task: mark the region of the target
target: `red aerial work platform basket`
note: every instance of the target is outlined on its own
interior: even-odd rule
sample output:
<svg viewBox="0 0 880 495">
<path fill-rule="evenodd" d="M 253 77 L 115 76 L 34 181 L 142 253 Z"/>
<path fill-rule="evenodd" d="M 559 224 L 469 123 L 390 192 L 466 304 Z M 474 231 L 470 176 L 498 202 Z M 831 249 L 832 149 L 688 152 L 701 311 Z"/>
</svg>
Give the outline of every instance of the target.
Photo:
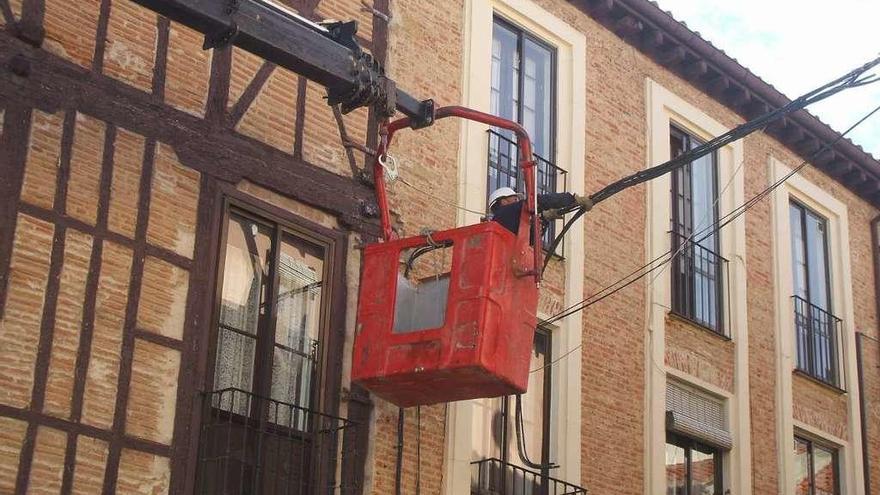
<svg viewBox="0 0 880 495">
<path fill-rule="evenodd" d="M 402 407 L 521 393 L 526 390 L 535 325 L 541 262 L 539 222 L 535 219 L 536 199 L 533 163 L 527 134 L 518 124 L 458 106 L 437 109 L 436 118 L 458 116 L 513 130 L 518 137 L 527 196 L 516 235 L 496 222 L 489 222 L 392 241 L 381 163 L 374 164 L 375 179 L 385 242 L 368 245 L 364 250 L 352 368 L 352 379 L 380 397 Z M 448 272 L 420 281 L 412 281 L 401 272 L 402 260 L 408 257 L 410 266 L 418 253 L 442 248 L 452 253 Z M 395 131 L 410 124 L 407 118 L 388 124 L 377 158 L 383 156 Z"/>
</svg>

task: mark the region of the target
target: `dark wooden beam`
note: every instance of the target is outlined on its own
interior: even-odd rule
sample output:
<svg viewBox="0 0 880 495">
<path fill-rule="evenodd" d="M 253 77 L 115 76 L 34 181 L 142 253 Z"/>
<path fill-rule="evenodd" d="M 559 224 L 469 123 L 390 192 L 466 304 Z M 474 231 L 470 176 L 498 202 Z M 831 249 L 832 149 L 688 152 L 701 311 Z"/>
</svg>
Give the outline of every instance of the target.
<svg viewBox="0 0 880 495">
<path fill-rule="evenodd" d="M 811 139 L 811 137 L 806 136 L 802 128 L 797 124 L 790 120 L 789 121 L 788 121 L 790 125 L 784 130 L 783 135 L 783 139 L 795 143 L 799 143 L 806 138 Z"/>
<path fill-rule="evenodd" d="M 10 5 L 9 0 L 0 0 L 0 11 L 2 14 L 4 21 L 6 25 L 13 25 L 16 21 L 15 17 Z"/>
<path fill-rule="evenodd" d="M 725 94 L 725 95 L 734 107 L 742 107 L 748 105 L 751 101 L 751 94 L 749 90 L 740 86 L 731 86 Z"/>
<path fill-rule="evenodd" d="M 708 66 L 706 62 L 698 58 L 696 59 L 691 59 L 689 58 L 683 66 L 683 70 L 688 77 L 698 79 L 703 77 L 707 74 L 708 70 Z"/>
<path fill-rule="evenodd" d="M 662 31 L 647 27 L 642 31 L 642 42 L 644 47 L 649 53 L 653 53 L 657 50 L 664 44 L 666 39 Z"/>
<path fill-rule="evenodd" d="M 825 149 L 820 151 L 816 156 L 812 158 L 812 164 L 816 166 L 823 167 L 828 164 L 834 162 L 840 158 L 832 149 Z"/>
<path fill-rule="evenodd" d="M 724 75 L 720 75 L 710 80 L 707 86 L 710 91 L 715 94 L 722 94 L 727 91 L 730 86 L 730 79 Z"/>
<path fill-rule="evenodd" d="M 593 11 L 600 16 L 604 17 L 608 17 L 612 12 L 615 6 L 615 0 L 587 0 L 586 3 Z"/>
<path fill-rule="evenodd" d="M 765 101 L 757 99 L 752 95 L 753 97 L 749 104 L 745 108 L 746 115 L 750 118 L 758 117 L 764 115 L 770 111 L 770 107 Z"/>
<path fill-rule="evenodd" d="M 880 191 L 880 180 L 872 179 L 868 178 L 862 186 L 856 187 L 859 193 L 864 196 L 870 196 Z"/>
<path fill-rule="evenodd" d="M 783 137 L 788 130 L 787 128 L 791 125 L 790 120 L 785 117 L 782 117 L 770 123 L 767 127 L 768 132 L 775 134 L 778 138 L 783 139 Z M 769 112 L 769 106 L 768 109 Z"/>
<path fill-rule="evenodd" d="M 270 62 L 264 62 L 244 91 L 229 113 L 228 121 L 229 127 L 235 127 L 245 115 L 247 111 L 271 76 L 276 66 Z"/>
<path fill-rule="evenodd" d="M 825 168 L 829 174 L 835 177 L 840 177 L 849 173 L 853 170 L 853 165 L 848 160 L 842 159 L 829 163 Z"/>
<path fill-rule="evenodd" d="M 686 52 L 684 48 L 677 45 L 663 51 L 658 55 L 658 59 L 662 65 L 673 65 L 678 63 L 684 60 L 686 56 Z"/>
<path fill-rule="evenodd" d="M 841 177 L 841 178 L 846 185 L 850 187 L 854 187 L 862 185 L 868 180 L 867 175 L 862 171 L 858 169 L 854 169 L 854 170 L 847 174 Z"/>
<path fill-rule="evenodd" d="M 614 31 L 622 37 L 626 37 L 633 36 L 640 33 L 643 29 L 643 23 L 631 16 L 625 15 L 614 22 Z"/>
<path fill-rule="evenodd" d="M 803 154 L 807 156 L 815 152 L 821 148 L 821 144 L 814 136 L 810 135 L 805 135 L 805 137 L 795 143 L 795 147 Z"/>
</svg>

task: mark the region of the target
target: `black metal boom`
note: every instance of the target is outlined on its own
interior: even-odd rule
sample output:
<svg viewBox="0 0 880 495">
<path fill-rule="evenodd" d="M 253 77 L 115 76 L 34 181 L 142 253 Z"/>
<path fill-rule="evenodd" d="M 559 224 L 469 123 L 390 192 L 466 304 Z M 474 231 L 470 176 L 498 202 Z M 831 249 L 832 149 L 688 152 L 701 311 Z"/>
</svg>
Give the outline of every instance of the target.
<svg viewBox="0 0 880 495">
<path fill-rule="evenodd" d="M 416 128 L 433 124 L 433 101 L 417 99 L 397 88 L 393 80 L 385 76 L 383 68 L 372 56 L 361 49 L 354 37 L 357 29 L 355 21 L 320 24 L 309 21 L 274 0 L 134 0 L 135 2 L 168 18 L 205 34 L 205 49 L 232 44 L 301 75 L 328 88 L 328 104 L 340 104 L 344 113 L 363 106 L 371 106 L 384 118 L 390 117 L 397 109 L 413 120 Z"/>
</svg>

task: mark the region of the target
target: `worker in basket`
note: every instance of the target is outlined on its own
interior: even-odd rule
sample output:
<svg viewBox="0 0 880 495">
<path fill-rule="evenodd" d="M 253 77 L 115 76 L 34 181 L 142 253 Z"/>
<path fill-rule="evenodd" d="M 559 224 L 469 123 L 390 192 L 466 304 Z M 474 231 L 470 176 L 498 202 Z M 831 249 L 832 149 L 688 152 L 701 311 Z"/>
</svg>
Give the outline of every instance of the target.
<svg viewBox="0 0 880 495">
<path fill-rule="evenodd" d="M 525 202 L 519 194 L 509 187 L 501 187 L 492 192 L 489 198 L 488 205 L 490 213 L 489 219 L 497 222 L 515 234 L 518 234 L 520 214 Z M 556 193 L 538 194 L 537 199 L 537 208 L 543 224 L 561 218 L 560 209 L 577 206 L 584 207 L 588 209 L 592 208 L 592 201 L 587 197 L 565 192 L 567 193 Z"/>
</svg>

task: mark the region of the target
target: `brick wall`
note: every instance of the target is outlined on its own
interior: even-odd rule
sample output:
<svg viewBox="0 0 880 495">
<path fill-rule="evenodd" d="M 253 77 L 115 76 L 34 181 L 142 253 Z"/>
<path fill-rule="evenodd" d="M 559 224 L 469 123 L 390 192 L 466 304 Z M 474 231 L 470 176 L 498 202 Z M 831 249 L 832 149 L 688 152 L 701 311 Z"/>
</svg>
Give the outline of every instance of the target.
<svg viewBox="0 0 880 495">
<path fill-rule="evenodd" d="M 0 372 L 9 379 L 0 392 L 0 493 L 12 492 L 26 483 L 34 490 L 53 493 L 70 486 L 74 493 L 160 493 L 181 491 L 191 477 L 172 457 L 194 445 L 189 417 L 199 369 L 209 365 L 196 335 L 211 317 L 194 309 L 210 295 L 211 252 L 217 247 L 216 184 L 231 182 L 239 191 L 332 229 L 349 230 L 339 216 L 306 200 L 309 192 L 257 177 L 239 178 L 227 168 L 195 159 L 170 131 L 160 136 L 119 125 L 113 118 L 76 111 L 75 103 L 37 110 L 0 92 L 5 135 L 26 116 L 26 143 L 3 140 L 4 167 L 21 168 L 20 203 L 10 217 L 9 277 L 0 317 Z M 322 89 L 238 49 L 200 50 L 202 36 L 125 0 L 70 2 L 47 0 L 44 50 L 96 77 L 106 76 L 150 97 L 152 104 L 174 108 L 182 129 L 190 118 L 207 119 L 226 144 L 217 154 L 247 153 L 269 158 L 278 171 L 306 162 L 345 178 L 366 161 L 360 152 L 349 155 L 340 143 L 338 121 L 322 99 Z M 581 480 L 594 493 L 643 494 L 645 482 L 645 281 L 585 311 L 583 333 Z M 646 162 L 645 78 L 652 78 L 727 127 L 741 123 L 741 117 L 646 57 L 567 1 L 537 0 L 538 4 L 588 36 L 586 87 L 587 109 L 586 192 L 643 167 Z M 668 322 L 666 364 L 726 390 L 733 391 L 733 345 L 749 346 L 753 494 L 773 494 L 778 486 L 775 313 L 769 203 L 762 202 L 746 214 L 749 333 L 745 342 L 726 342 L 677 319 Z M 393 1 L 387 68 L 400 87 L 445 106 L 462 101 L 463 2 Z M 396 228 L 403 236 L 455 225 L 460 123 L 442 122 L 421 132 L 401 131 L 393 150 L 405 180 L 389 187 Z M 616 196 L 585 217 L 585 297 L 645 262 L 646 200 L 643 185 Z M 871 338 L 878 338 L 869 222 L 878 212 L 828 177 L 809 167 L 802 175 L 848 205 L 856 325 Z M 403 492 L 439 493 L 445 475 L 447 406 L 406 410 Z M 393 493 L 398 409 L 375 398 L 366 467 L 368 493 Z M 814 384 L 795 379 L 796 418 L 837 436 L 847 422 L 840 396 Z M 757 135 L 745 140 L 745 197 L 753 195 L 768 185 L 767 162 L 771 156 L 793 165 L 801 160 L 769 137 Z M 878 345 L 868 340 L 865 346 L 867 414 L 875 491 L 880 485 L 880 378 Z M 362 37 L 369 43 L 376 26 L 357 0 L 315 2 L 317 16 L 360 20 Z M 560 307 L 565 276 L 560 263 L 553 262 L 540 303 L 549 315 Z M 353 142 L 367 141 L 367 111 L 360 110 L 341 118 Z M 358 266 L 356 243 L 364 241 L 351 231 L 348 266 Z M 347 297 L 350 312 L 356 296 L 356 274 L 351 272 Z M 12 0 L 11 11 L 20 16 L 21 2 Z M 199 245 L 200 221 L 206 230 Z M 450 200 L 441 203 L 424 192 Z M 354 326 L 349 313 L 349 342 Z"/>
</svg>

